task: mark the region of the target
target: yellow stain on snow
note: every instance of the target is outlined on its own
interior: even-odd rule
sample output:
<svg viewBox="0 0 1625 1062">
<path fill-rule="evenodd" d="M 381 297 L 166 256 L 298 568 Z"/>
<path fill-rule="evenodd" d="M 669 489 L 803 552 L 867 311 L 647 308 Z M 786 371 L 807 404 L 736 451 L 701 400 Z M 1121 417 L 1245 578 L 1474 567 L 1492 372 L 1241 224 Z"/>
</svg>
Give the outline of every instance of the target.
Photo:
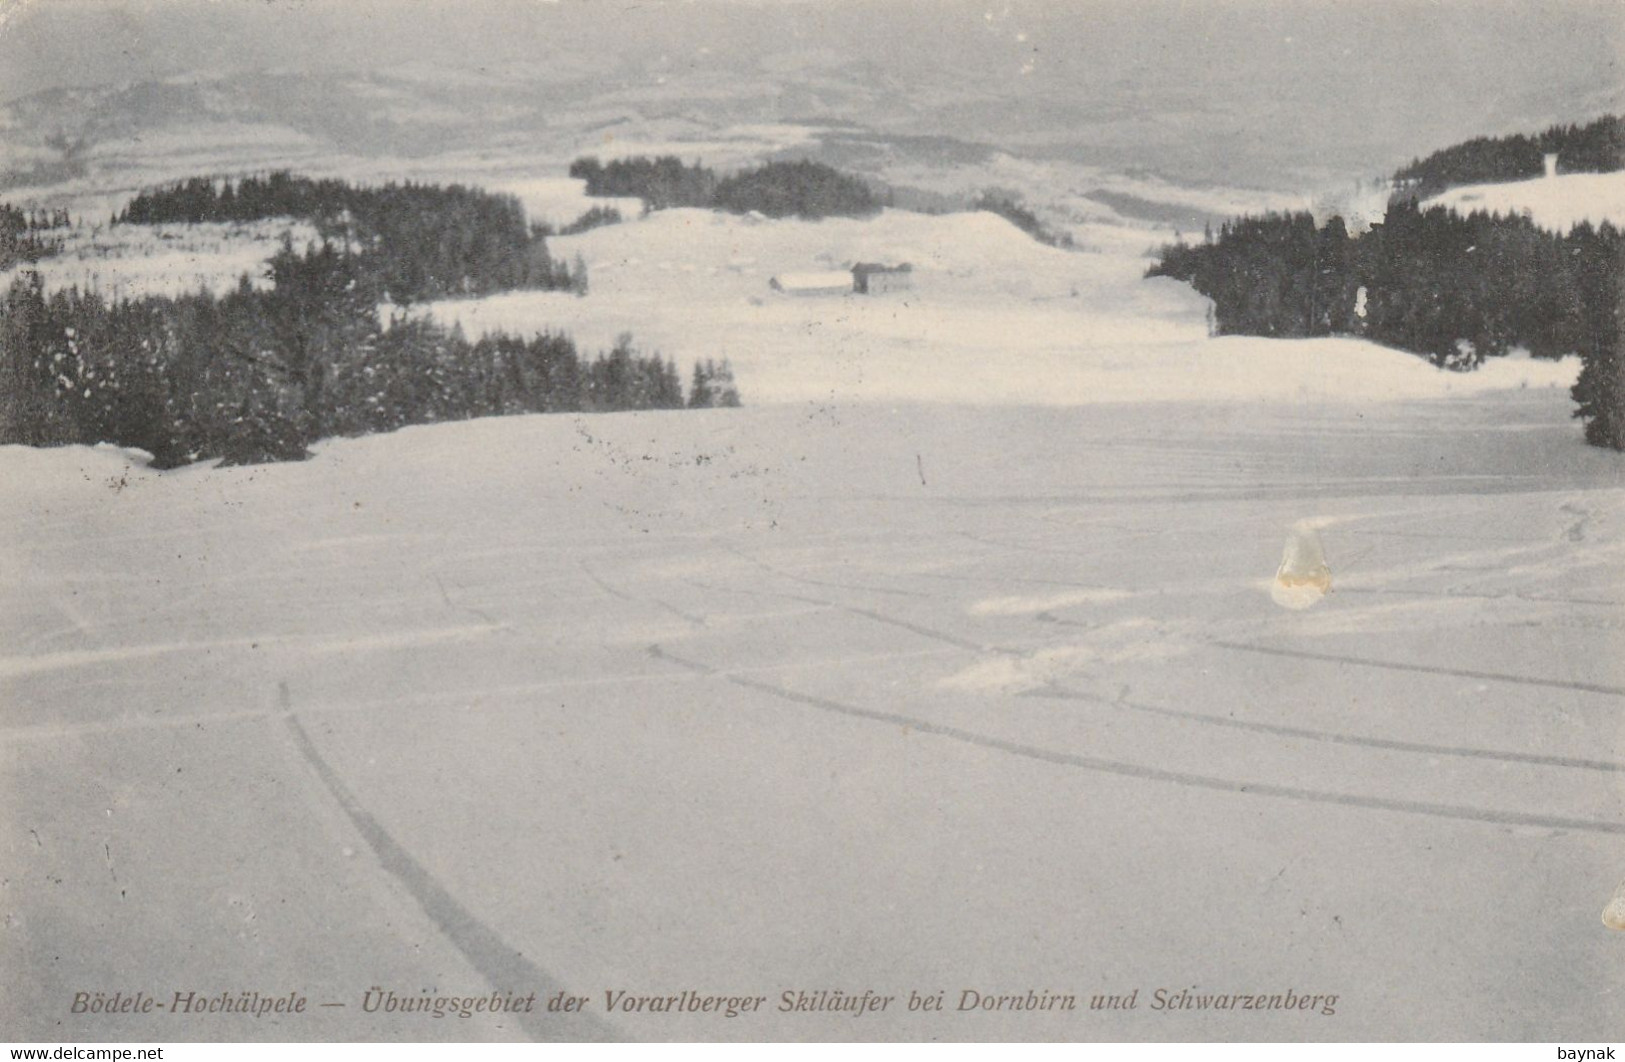
<svg viewBox="0 0 1625 1062">
<path fill-rule="evenodd" d="M 1318 531 L 1310 521 L 1301 521 L 1292 528 L 1285 543 L 1282 559 L 1270 590 L 1272 599 L 1283 607 L 1296 610 L 1306 609 L 1317 603 L 1331 590 L 1332 578 Z"/>
<path fill-rule="evenodd" d="M 1625 930 L 1625 882 L 1622 882 L 1616 889 L 1611 899 L 1602 912 L 1602 921 L 1608 928 L 1616 930 Z"/>
</svg>

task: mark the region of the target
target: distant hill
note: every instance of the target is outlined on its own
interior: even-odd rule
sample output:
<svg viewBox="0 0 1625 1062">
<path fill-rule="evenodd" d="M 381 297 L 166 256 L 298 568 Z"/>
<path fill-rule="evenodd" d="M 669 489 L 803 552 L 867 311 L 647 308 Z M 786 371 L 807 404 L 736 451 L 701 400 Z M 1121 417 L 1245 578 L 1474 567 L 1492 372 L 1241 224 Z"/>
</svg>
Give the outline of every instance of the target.
<svg viewBox="0 0 1625 1062">
<path fill-rule="evenodd" d="M 0 159 L 13 166 L 15 138 L 97 126 L 98 141 L 140 132 L 125 119 L 276 125 L 359 155 L 420 155 L 548 140 L 564 129 L 575 142 L 552 146 L 560 159 L 604 145 L 578 133 L 623 119 L 693 119 L 717 129 L 767 122 L 851 123 L 818 161 L 865 171 L 910 137 L 906 155 L 940 165 L 978 165 L 978 144 L 1017 155 L 1123 170 L 1142 166 L 1184 183 L 1219 183 L 1287 192 L 1395 166 L 1419 149 L 1491 130 L 1537 129 L 1555 119 L 1621 112 L 1625 83 L 1618 61 L 1619 4 L 1565 5 L 1563 12 L 1493 4 L 1465 19 L 1449 5 L 1411 5 L 1399 21 L 1361 4 L 1293 3 L 1266 17 L 1254 5 L 1056 1 L 997 8 L 962 0 L 909 4 L 782 4 L 752 0 L 622 5 L 607 19 L 591 4 L 464 0 L 420 0 L 410 18 L 378 17 L 366 3 L 15 4 L 0 45 Z M 731 138 L 718 138 L 701 156 L 709 166 L 741 164 L 717 157 Z"/>
</svg>

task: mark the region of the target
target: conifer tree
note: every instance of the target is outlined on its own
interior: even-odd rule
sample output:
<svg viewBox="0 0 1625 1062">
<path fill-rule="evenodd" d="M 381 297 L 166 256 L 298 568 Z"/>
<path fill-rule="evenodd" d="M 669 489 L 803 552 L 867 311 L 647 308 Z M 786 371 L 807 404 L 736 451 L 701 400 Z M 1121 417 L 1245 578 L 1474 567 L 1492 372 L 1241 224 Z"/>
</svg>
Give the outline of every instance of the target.
<svg viewBox="0 0 1625 1062">
<path fill-rule="evenodd" d="M 708 358 L 705 362 L 696 361 L 694 365 L 688 405 L 691 408 L 712 408 L 716 403 L 716 396 L 711 383 L 715 370 L 711 361 Z"/>
</svg>

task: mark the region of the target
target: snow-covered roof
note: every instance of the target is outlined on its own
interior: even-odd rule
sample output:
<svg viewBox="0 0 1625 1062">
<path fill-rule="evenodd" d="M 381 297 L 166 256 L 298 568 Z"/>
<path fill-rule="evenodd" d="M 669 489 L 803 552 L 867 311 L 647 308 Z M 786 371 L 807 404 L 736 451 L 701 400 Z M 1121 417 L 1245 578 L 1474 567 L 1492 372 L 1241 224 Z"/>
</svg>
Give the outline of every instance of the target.
<svg viewBox="0 0 1625 1062">
<path fill-rule="evenodd" d="M 853 277 L 849 271 L 829 271 L 779 274 L 772 279 L 772 285 L 780 290 L 791 292 L 836 291 L 850 291 L 853 284 Z"/>
</svg>

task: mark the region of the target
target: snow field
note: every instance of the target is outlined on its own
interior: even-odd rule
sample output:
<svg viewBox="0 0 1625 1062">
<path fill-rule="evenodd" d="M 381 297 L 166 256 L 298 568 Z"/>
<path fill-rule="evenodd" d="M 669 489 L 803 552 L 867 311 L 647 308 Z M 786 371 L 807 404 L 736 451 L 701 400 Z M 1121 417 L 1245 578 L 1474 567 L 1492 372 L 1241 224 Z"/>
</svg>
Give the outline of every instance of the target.
<svg viewBox="0 0 1625 1062">
<path fill-rule="evenodd" d="M 611 1032 L 641 1038 L 1496 1038 L 1604 1037 L 1613 1022 L 1618 940 L 1598 919 L 1621 875 L 1620 609 L 1625 608 L 1625 478 L 1615 457 L 1580 444 L 1560 393 L 1530 390 L 1420 402 L 1029 407 L 807 403 L 688 413 L 501 418 L 324 444 L 307 464 L 152 473 L 115 450 L 4 451 L 3 502 L 6 761 L 17 810 L 5 823 L 12 960 L 40 973 L 0 1003 L 7 1026 L 25 1030 L 74 984 L 112 982 L 135 962 L 186 985 L 248 975 L 337 999 L 381 981 L 471 994 L 528 982 L 580 992 L 852 990 L 1123 992 L 1140 989 L 1338 993 L 1335 1015 L 1050 1011 L 817 1018 L 771 1010 L 744 1018 L 616 1014 Z M 298 1026 L 209 1025 L 209 1036 L 362 1033 L 390 1038 L 591 1036 L 601 1025 L 382 1023 L 323 1013 Z M 1284 536 L 1302 520 L 1319 529 L 1333 591 L 1303 612 L 1270 601 Z M 171 954 L 159 944 L 183 924 L 192 948 Z M 127 1018 L 85 1028 L 142 1036 Z"/>
<path fill-rule="evenodd" d="M 1595 226 L 1610 220 L 1616 227 L 1625 224 L 1625 171 L 1605 174 L 1561 174 L 1555 177 L 1499 184 L 1465 186 L 1451 189 L 1427 201 L 1425 206 L 1445 205 L 1463 214 L 1479 211 L 1504 214 L 1528 213 L 1538 226 L 1565 233 L 1584 220 Z"/>
</svg>

